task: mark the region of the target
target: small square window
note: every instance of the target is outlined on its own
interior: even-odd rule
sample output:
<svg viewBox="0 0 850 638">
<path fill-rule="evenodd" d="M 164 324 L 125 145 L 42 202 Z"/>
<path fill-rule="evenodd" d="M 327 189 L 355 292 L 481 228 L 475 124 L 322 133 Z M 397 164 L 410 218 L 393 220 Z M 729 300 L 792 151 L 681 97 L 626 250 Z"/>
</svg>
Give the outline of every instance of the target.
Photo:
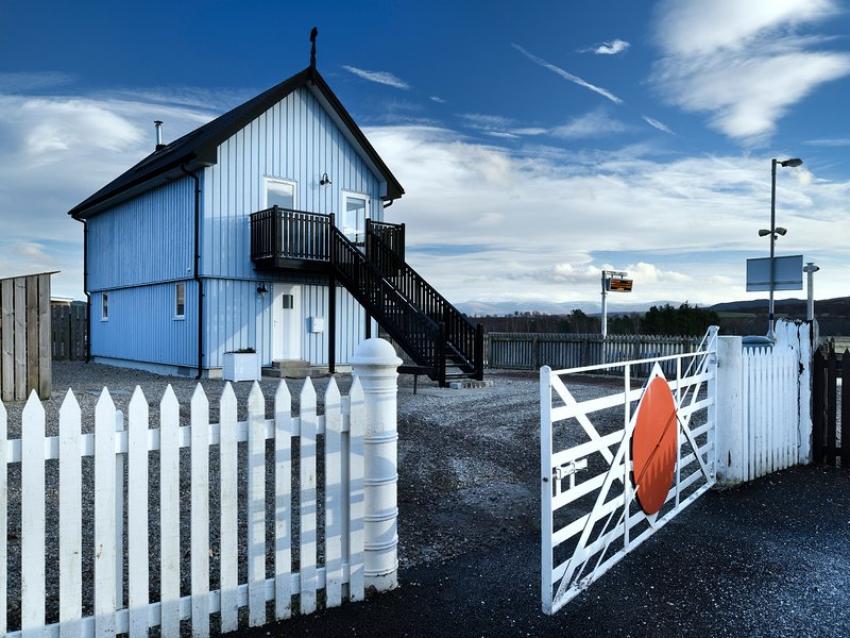
<svg viewBox="0 0 850 638">
<path fill-rule="evenodd" d="M 109 316 L 109 293 L 103 292 L 101 295 L 101 320 L 104 321 L 108 320 Z"/>
<path fill-rule="evenodd" d="M 180 319 L 185 318 L 185 283 L 177 283 L 175 286 L 175 318 Z"/>
<path fill-rule="evenodd" d="M 289 309 L 293 309 L 294 305 L 294 296 L 291 294 L 282 294 L 282 308 L 286 310 Z"/>
</svg>

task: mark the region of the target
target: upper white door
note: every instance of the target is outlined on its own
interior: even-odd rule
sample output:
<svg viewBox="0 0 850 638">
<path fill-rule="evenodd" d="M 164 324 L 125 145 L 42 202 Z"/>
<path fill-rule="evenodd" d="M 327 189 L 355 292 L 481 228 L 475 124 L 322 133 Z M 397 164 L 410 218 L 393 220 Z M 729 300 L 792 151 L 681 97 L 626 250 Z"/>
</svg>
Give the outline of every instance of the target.
<svg viewBox="0 0 850 638">
<path fill-rule="evenodd" d="M 365 224 L 368 213 L 368 199 L 365 195 L 358 193 L 343 192 L 342 196 L 343 200 L 342 213 L 339 224 L 342 231 L 349 240 L 355 243 L 361 243 L 365 241 Z"/>
<path fill-rule="evenodd" d="M 272 360 L 301 359 L 302 322 L 301 315 L 301 285 L 275 284 L 273 288 L 274 292 L 273 306 L 272 349 Z"/>
<path fill-rule="evenodd" d="M 295 209 L 296 205 L 296 184 L 291 181 L 277 178 L 265 177 L 263 181 L 265 186 L 264 193 L 265 200 L 263 208 L 270 208 L 275 205 L 285 209 Z"/>
</svg>

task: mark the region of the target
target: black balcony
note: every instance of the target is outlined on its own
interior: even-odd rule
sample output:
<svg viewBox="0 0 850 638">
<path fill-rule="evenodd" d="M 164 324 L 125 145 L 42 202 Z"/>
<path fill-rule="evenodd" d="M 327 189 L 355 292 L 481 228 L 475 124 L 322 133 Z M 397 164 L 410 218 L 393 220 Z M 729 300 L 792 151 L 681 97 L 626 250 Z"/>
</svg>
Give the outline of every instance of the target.
<svg viewBox="0 0 850 638">
<path fill-rule="evenodd" d="M 325 270 L 331 261 L 331 234 L 334 224 L 334 216 L 280 208 L 276 206 L 251 214 L 251 258 L 257 268 L 266 269 L 292 269 Z"/>
</svg>

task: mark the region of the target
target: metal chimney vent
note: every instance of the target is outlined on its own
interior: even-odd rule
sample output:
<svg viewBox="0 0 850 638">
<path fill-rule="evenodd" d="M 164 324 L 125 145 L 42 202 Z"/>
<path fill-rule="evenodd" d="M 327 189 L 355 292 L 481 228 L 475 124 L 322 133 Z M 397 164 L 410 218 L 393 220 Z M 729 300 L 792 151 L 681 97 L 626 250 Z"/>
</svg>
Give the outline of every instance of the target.
<svg viewBox="0 0 850 638">
<path fill-rule="evenodd" d="M 162 128 L 163 122 L 159 120 L 154 121 L 156 134 L 156 143 L 155 150 L 160 150 L 166 147 L 162 140 Z"/>
</svg>

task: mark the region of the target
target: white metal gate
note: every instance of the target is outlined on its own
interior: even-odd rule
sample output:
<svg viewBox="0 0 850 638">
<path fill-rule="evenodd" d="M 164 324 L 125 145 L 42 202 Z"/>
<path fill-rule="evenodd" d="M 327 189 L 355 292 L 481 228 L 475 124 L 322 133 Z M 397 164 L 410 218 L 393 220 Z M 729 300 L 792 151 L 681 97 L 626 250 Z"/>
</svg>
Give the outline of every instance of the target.
<svg viewBox="0 0 850 638">
<path fill-rule="evenodd" d="M 558 610 L 711 487 L 716 477 L 715 408 L 717 327 L 711 327 L 694 353 L 553 371 L 546 367 L 540 369 L 541 412 L 542 586 L 543 611 L 550 615 Z M 670 422 L 675 425 L 675 465 L 672 481 L 658 512 L 648 515 L 637 501 L 643 478 L 635 482 L 632 455 L 634 427 L 650 381 L 660 377 L 672 394 Z M 571 375 L 618 368 L 623 370 L 623 391 L 578 401 L 567 386 Z M 650 370 L 647 383 L 634 384 L 633 372 Z"/>
</svg>

